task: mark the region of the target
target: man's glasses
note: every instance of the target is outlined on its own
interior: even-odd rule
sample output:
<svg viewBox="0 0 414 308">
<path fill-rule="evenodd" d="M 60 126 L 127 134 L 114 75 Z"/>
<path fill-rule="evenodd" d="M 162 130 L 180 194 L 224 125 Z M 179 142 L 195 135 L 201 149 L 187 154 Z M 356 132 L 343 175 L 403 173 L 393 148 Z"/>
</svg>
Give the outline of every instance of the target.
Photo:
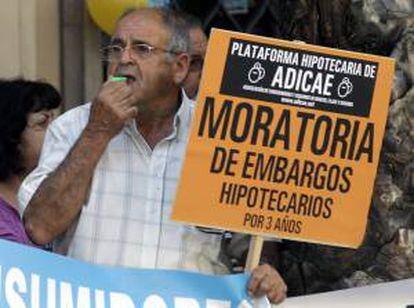
<svg viewBox="0 0 414 308">
<path fill-rule="evenodd" d="M 150 57 L 156 50 L 166 53 L 174 54 L 176 55 L 181 53 L 177 52 L 150 45 L 146 43 L 136 43 L 130 45 L 128 49 L 128 46 L 114 45 L 110 45 L 106 47 L 101 49 L 103 60 L 109 61 L 111 62 L 120 60 L 125 50 L 128 50 L 131 58 L 136 59 L 145 59 Z"/>
</svg>

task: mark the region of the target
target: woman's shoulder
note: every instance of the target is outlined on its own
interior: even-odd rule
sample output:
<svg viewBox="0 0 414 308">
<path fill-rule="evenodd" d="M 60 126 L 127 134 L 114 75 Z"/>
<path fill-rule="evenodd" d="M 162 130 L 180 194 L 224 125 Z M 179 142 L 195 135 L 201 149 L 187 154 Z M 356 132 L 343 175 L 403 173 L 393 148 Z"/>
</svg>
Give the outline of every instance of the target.
<svg viewBox="0 0 414 308">
<path fill-rule="evenodd" d="M 12 208 L 6 203 L 0 199 L 0 239 L 3 239 L 20 243 L 27 244 L 28 240 L 27 236 L 25 235 L 23 226 L 19 216 L 16 210 Z"/>
</svg>

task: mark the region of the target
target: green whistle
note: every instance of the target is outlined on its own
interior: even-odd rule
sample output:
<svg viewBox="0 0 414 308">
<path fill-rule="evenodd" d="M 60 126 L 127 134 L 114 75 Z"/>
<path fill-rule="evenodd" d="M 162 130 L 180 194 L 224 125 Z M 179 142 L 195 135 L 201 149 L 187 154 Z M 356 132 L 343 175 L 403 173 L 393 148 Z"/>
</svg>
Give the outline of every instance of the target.
<svg viewBox="0 0 414 308">
<path fill-rule="evenodd" d="M 112 81 L 119 82 L 125 82 L 127 81 L 127 77 L 119 76 L 110 76 L 110 80 Z"/>
</svg>

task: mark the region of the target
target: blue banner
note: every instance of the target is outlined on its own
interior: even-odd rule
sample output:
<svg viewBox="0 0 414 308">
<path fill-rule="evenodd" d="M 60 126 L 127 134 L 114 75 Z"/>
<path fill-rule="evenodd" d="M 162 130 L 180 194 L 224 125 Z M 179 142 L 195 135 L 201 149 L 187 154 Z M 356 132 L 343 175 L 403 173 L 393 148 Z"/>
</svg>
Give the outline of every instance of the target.
<svg viewBox="0 0 414 308">
<path fill-rule="evenodd" d="M 192 308 L 248 308 L 253 306 L 249 303 L 246 291 L 247 275 L 232 275 L 214 276 L 187 272 L 163 270 L 142 270 L 107 267 L 89 264 L 0 239 L 0 307 L 21 308 L 134 308 L 138 307 L 151 308 L 165 308 L 169 307 Z"/>
</svg>

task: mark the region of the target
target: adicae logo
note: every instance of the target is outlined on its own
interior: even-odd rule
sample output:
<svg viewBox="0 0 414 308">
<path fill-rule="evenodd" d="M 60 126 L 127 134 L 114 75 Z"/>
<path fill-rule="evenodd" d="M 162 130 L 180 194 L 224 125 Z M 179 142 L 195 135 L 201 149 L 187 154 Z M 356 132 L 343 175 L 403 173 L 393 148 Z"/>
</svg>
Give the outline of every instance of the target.
<svg viewBox="0 0 414 308">
<path fill-rule="evenodd" d="M 265 75 L 265 69 L 261 66 L 260 62 L 256 62 L 253 66 L 249 71 L 248 76 L 249 81 L 252 83 L 256 83 L 263 79 Z"/>
<path fill-rule="evenodd" d="M 353 88 L 353 86 L 349 79 L 346 77 L 345 76 L 338 86 L 338 90 L 337 88 L 339 98 L 340 97 L 343 98 L 347 96 L 352 92 Z"/>
</svg>

